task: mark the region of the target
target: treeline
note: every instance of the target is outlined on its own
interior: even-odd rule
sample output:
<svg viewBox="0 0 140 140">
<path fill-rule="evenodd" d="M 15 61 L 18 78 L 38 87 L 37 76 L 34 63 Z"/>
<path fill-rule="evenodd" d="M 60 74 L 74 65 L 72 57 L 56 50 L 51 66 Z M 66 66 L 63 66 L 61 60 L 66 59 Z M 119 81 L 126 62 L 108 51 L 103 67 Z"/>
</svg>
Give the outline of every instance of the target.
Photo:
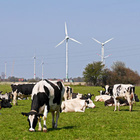
<svg viewBox="0 0 140 140">
<path fill-rule="evenodd" d="M 124 63 L 119 61 L 116 62 L 115 61 L 111 67 L 111 69 L 105 68 L 105 64 L 104 66 L 101 62 L 94 62 L 90 64 L 88 64 L 83 72 L 84 81 L 89 85 L 99 86 L 104 85 L 108 85 L 106 84 L 112 85 L 120 83 L 126 84 L 130 83 L 129 84 L 139 85 L 140 83 L 140 76 L 137 71 L 133 71 L 132 69 L 126 67 Z"/>
</svg>

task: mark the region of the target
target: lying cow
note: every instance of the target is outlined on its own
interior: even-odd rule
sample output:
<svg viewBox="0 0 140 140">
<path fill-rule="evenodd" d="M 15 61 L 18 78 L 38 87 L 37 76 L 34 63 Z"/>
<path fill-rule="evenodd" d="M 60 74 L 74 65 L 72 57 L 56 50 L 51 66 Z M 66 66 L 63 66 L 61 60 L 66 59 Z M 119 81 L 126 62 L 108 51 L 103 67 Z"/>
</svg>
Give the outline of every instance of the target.
<svg viewBox="0 0 140 140">
<path fill-rule="evenodd" d="M 14 85 L 16 84 L 11 84 L 12 91 L 13 97 L 13 105 L 17 105 L 17 100 L 18 96 L 22 98 L 26 97 L 31 96 L 32 90 L 35 84 L 22 84 Z"/>
<path fill-rule="evenodd" d="M 115 106 L 114 112 L 115 111 L 117 110 L 116 106 L 117 108 L 117 103 L 118 105 L 118 110 L 120 110 L 120 101 L 119 100 L 124 98 L 125 99 L 128 101 L 129 105 L 129 111 L 132 111 L 133 103 L 135 101 L 134 97 L 135 87 L 133 85 L 129 84 L 116 84 L 115 86 L 114 84 L 113 90 L 113 94 Z"/>
<path fill-rule="evenodd" d="M 115 106 L 114 103 L 114 98 L 112 96 L 111 98 L 105 101 L 104 104 L 106 106 Z M 129 105 L 127 100 L 123 99 L 119 99 L 120 105 L 121 106 L 125 106 Z"/>
<path fill-rule="evenodd" d="M 64 99 L 65 101 L 71 99 L 72 99 L 72 88 L 70 86 L 66 86 L 68 87 L 65 87 Z"/>
<path fill-rule="evenodd" d="M 62 112 L 85 112 L 85 109 L 88 108 L 94 108 L 95 106 L 95 105 L 91 99 L 84 100 L 78 99 L 80 98 L 76 98 L 74 99 L 63 101 L 61 106 Z"/>
<path fill-rule="evenodd" d="M 72 99 L 76 98 L 85 99 L 91 99 L 92 96 L 94 96 L 94 94 L 89 93 L 82 95 L 84 94 L 76 93 L 72 93 Z"/>
<path fill-rule="evenodd" d="M 0 93 L 0 97 L 1 99 L 5 99 L 9 101 L 10 102 L 11 102 L 13 97 L 11 92 L 3 94 Z"/>
<path fill-rule="evenodd" d="M 61 105 L 65 89 L 63 84 L 59 81 L 53 82 L 47 80 L 43 80 L 39 82 L 34 86 L 32 93 L 31 98 L 32 99 L 31 110 L 29 113 L 23 113 L 22 111 L 22 115 L 24 115 L 28 116 L 29 127 L 29 131 L 35 131 L 35 128 L 37 124 L 37 121 L 39 121 L 39 126 L 38 130 L 41 131 L 42 129 L 41 124 L 41 120 L 40 116 L 43 116 L 44 123 L 43 127 L 43 131 L 46 132 L 47 130 L 46 124 L 46 120 L 48 112 L 51 112 L 52 114 L 52 126 L 53 128 L 57 128 L 57 123 L 59 116 Z M 55 124 L 54 117 L 56 111 L 56 122 Z M 44 111 L 44 113 L 43 114 L 39 114 L 42 113 L 42 112 Z"/>
<path fill-rule="evenodd" d="M 111 98 L 105 101 L 104 105 L 107 106 L 114 106 L 114 98 L 112 96 Z M 122 100 L 121 98 L 119 99 L 120 105 L 120 106 L 124 106 L 129 105 L 128 101 L 127 100 L 123 98 Z M 134 95 L 135 101 L 138 102 L 139 102 L 138 96 L 135 94 Z"/>
<path fill-rule="evenodd" d="M 11 108 L 12 106 L 8 100 L 6 99 L 1 99 L 0 97 L 0 109 L 3 108 Z"/>
<path fill-rule="evenodd" d="M 96 95 L 94 101 L 97 101 L 104 102 L 112 97 L 108 95 L 98 95 L 97 97 Z"/>
</svg>

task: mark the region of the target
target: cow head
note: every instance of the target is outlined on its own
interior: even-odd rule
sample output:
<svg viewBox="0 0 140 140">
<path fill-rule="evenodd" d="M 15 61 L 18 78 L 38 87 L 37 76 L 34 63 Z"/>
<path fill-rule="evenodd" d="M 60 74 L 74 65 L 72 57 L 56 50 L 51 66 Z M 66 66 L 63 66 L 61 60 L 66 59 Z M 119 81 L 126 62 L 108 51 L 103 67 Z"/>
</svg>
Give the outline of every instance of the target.
<svg viewBox="0 0 140 140">
<path fill-rule="evenodd" d="M 87 108 L 95 108 L 95 105 L 91 99 L 90 98 L 84 101 L 87 103 Z"/>
<path fill-rule="evenodd" d="M 1 99 L 0 102 L 0 108 L 11 108 L 12 106 L 8 100 L 6 99 Z"/>
<path fill-rule="evenodd" d="M 32 112 L 26 113 L 22 112 L 21 114 L 25 116 L 28 116 L 28 119 L 27 119 L 29 123 L 29 130 L 30 132 L 34 132 L 35 130 L 35 128 L 37 124 L 39 118 L 43 116 L 43 114 L 40 114 L 35 111 L 30 111 Z"/>
</svg>

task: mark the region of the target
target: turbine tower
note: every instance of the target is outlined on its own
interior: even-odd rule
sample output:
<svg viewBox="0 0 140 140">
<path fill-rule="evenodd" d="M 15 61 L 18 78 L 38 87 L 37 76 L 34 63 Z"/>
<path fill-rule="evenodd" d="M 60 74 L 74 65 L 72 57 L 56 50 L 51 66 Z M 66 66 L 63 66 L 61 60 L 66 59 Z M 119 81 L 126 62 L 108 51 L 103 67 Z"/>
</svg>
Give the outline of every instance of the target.
<svg viewBox="0 0 140 140">
<path fill-rule="evenodd" d="M 44 77 L 44 64 L 43 59 L 41 63 L 42 67 L 42 81 Z"/>
<path fill-rule="evenodd" d="M 5 62 L 5 74 L 4 78 L 6 79 L 6 72 L 7 62 Z"/>
<path fill-rule="evenodd" d="M 65 40 L 66 42 L 66 79 L 67 83 L 69 79 L 68 72 L 68 41 L 69 39 L 77 43 L 82 44 L 80 42 L 74 39 L 69 37 L 68 35 L 66 23 L 65 21 L 65 39 L 63 40 L 57 45 L 55 46 L 57 47 L 63 43 Z"/>
<path fill-rule="evenodd" d="M 100 44 L 101 44 L 102 48 L 101 51 L 101 55 L 98 56 L 101 56 L 101 60 L 102 64 L 105 64 L 105 59 L 111 55 L 105 56 L 104 55 L 104 45 L 113 39 L 114 38 L 112 38 L 108 40 L 103 43 L 102 43 L 94 38 L 92 38 L 93 40 Z"/>
<path fill-rule="evenodd" d="M 35 54 L 33 58 L 34 60 L 34 79 L 36 79 L 36 68 L 35 70 L 36 66 L 36 57 Z"/>
</svg>

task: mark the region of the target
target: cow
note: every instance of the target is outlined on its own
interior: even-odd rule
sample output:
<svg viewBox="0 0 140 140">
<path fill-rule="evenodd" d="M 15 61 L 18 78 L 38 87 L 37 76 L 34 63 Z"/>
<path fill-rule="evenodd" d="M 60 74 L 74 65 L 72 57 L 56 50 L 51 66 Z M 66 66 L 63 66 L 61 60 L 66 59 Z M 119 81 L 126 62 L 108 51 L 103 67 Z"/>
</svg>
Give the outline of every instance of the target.
<svg viewBox="0 0 140 140">
<path fill-rule="evenodd" d="M 132 111 L 133 103 L 134 101 L 135 103 L 134 95 L 135 89 L 134 85 L 128 84 L 115 84 L 113 87 L 113 94 L 115 106 L 114 112 L 115 111 L 117 110 L 117 103 L 118 105 L 118 112 L 120 109 L 120 101 L 119 100 L 124 98 L 125 99 L 128 101 L 129 107 L 129 111 Z"/>
<path fill-rule="evenodd" d="M 74 99 L 63 101 L 61 106 L 62 112 L 85 112 L 85 109 L 88 108 L 94 108 L 95 106 L 95 105 L 91 99 L 84 100 L 77 98 Z"/>
<path fill-rule="evenodd" d="M 11 108 L 12 106 L 8 100 L 3 98 L 2 100 L 0 97 L 0 109 L 3 108 Z"/>
<path fill-rule="evenodd" d="M 35 84 L 21 84 L 15 85 L 17 84 L 11 84 L 12 91 L 13 97 L 13 105 L 17 105 L 17 100 L 18 96 L 23 97 L 21 98 L 31 96 L 32 90 Z"/>
<path fill-rule="evenodd" d="M 114 106 L 114 98 L 112 96 L 111 98 L 105 101 L 104 104 L 106 106 Z M 123 99 L 119 99 L 120 105 L 121 106 L 125 106 L 129 105 L 127 100 Z"/>
<path fill-rule="evenodd" d="M 39 122 L 39 126 L 38 130 L 41 131 L 42 129 L 41 123 L 41 119 L 40 116 L 43 116 L 44 123 L 43 128 L 43 132 L 47 132 L 46 121 L 47 116 L 48 112 L 51 112 L 52 114 L 52 128 L 57 128 L 57 124 L 61 107 L 62 100 L 64 95 L 65 88 L 62 82 L 58 81 L 52 81 L 54 82 L 47 80 L 44 80 L 37 82 L 32 91 L 31 98 L 32 102 L 31 105 L 31 109 L 29 113 L 26 113 L 22 112 L 22 115 L 28 116 L 29 127 L 29 131 L 35 131 L 35 128 L 37 124 L 37 119 Z M 54 117 L 56 111 L 56 122 L 55 124 Z M 42 115 L 41 113 L 44 111 L 44 112 Z"/>
<path fill-rule="evenodd" d="M 7 91 L 5 94 L 1 94 L 0 92 L 0 97 L 1 99 L 5 99 L 9 101 L 10 102 L 11 102 L 13 97 L 11 92 L 7 93 Z"/>
<path fill-rule="evenodd" d="M 105 101 L 104 105 L 107 106 L 114 106 L 114 98 L 112 96 L 111 98 Z M 128 101 L 125 99 L 119 99 L 120 105 L 120 106 L 129 105 Z M 138 102 L 139 102 L 139 99 L 137 95 L 135 93 L 134 95 L 135 101 Z"/>
<path fill-rule="evenodd" d="M 112 97 L 109 95 L 98 95 L 97 97 L 96 95 L 94 101 L 97 101 L 104 102 Z"/>
<path fill-rule="evenodd" d="M 99 90 L 101 91 L 97 91 L 101 94 L 99 95 L 105 95 L 105 91 Z"/>
<path fill-rule="evenodd" d="M 94 96 L 94 94 L 89 93 L 82 95 L 84 94 L 76 93 L 72 93 L 72 99 L 76 98 L 85 99 L 91 99 L 92 96 Z"/>
<path fill-rule="evenodd" d="M 66 86 L 68 87 L 65 87 L 64 99 L 65 101 L 71 99 L 72 99 L 72 88 L 70 86 Z"/>
</svg>

